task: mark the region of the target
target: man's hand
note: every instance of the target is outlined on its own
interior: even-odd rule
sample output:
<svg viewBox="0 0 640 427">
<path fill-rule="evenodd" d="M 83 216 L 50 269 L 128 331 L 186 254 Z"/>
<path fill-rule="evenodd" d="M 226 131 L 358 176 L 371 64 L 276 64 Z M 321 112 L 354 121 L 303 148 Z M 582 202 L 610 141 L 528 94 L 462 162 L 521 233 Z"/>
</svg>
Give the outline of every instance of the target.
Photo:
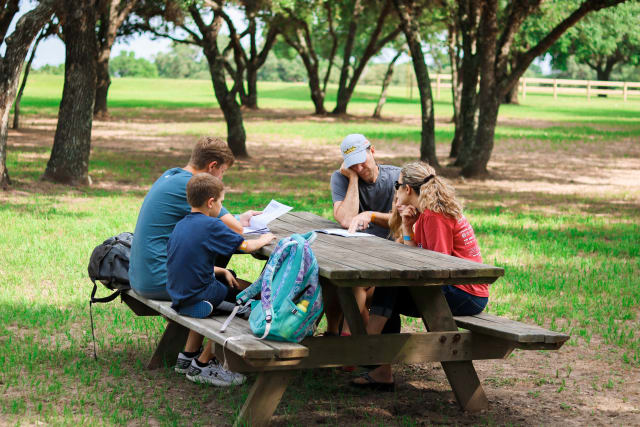
<svg viewBox="0 0 640 427">
<path fill-rule="evenodd" d="M 370 226 L 372 213 L 373 212 L 367 211 L 359 214 L 353 218 L 348 229 L 348 233 L 353 233 L 357 231 L 365 230 Z"/>
<path fill-rule="evenodd" d="M 243 213 L 238 216 L 239 221 L 243 227 L 249 227 L 250 225 L 250 221 L 251 217 L 261 214 L 262 214 L 262 211 L 258 211 L 250 210 Z"/>
<path fill-rule="evenodd" d="M 216 276 L 222 276 L 225 280 L 227 284 L 231 287 L 235 289 L 239 289 L 239 285 L 236 279 L 230 271 L 226 269 L 222 268 L 221 268 L 216 272 Z"/>
<path fill-rule="evenodd" d="M 343 162 L 340 168 L 340 173 L 344 176 L 348 178 L 349 180 L 358 178 L 358 176 L 356 172 L 349 168 L 346 168 L 344 162 Z"/>
</svg>

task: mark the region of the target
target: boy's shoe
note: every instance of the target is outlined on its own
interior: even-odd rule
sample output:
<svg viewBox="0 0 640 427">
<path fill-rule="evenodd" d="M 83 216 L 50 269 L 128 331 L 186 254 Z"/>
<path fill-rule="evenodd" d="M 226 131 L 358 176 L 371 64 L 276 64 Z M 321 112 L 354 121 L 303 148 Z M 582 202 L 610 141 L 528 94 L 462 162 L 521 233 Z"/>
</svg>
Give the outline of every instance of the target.
<svg viewBox="0 0 640 427">
<path fill-rule="evenodd" d="M 195 356 L 191 357 L 186 356 L 183 352 L 179 353 L 174 369 L 176 373 L 185 374 L 187 373 L 192 362 L 195 359 L 201 354 L 201 349 Z"/>
<path fill-rule="evenodd" d="M 185 307 L 179 308 L 178 314 L 196 318 L 205 318 L 209 316 L 213 311 L 213 307 L 211 303 L 207 301 L 201 301 L 199 302 Z"/>
<path fill-rule="evenodd" d="M 240 385 L 246 381 L 246 377 L 241 374 L 232 372 L 223 368 L 216 359 L 212 360 L 204 367 L 199 367 L 194 359 L 191 364 L 186 375 L 186 378 L 195 383 L 211 384 L 215 386 L 225 387 L 233 385 Z"/>
</svg>

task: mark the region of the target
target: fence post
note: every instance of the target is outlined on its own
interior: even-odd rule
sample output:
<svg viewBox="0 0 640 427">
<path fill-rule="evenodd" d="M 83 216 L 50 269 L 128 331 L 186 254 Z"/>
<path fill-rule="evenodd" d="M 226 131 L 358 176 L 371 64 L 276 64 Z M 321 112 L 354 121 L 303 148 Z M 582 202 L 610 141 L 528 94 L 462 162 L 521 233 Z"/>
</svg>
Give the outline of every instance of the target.
<svg viewBox="0 0 640 427">
<path fill-rule="evenodd" d="M 627 101 L 627 97 L 628 83 L 626 82 L 624 82 L 623 87 L 623 100 L 626 101 Z"/>
<path fill-rule="evenodd" d="M 553 95 L 555 101 L 557 98 L 557 79 L 554 78 L 553 85 Z"/>
<path fill-rule="evenodd" d="M 526 98 L 526 77 L 525 77 L 523 78 L 522 79 L 522 97 L 524 101 Z"/>
<path fill-rule="evenodd" d="M 436 76 L 436 99 L 440 99 L 441 80 L 441 76 L 442 75 L 438 74 Z"/>
<path fill-rule="evenodd" d="M 591 81 L 587 81 L 587 97 L 589 101 L 591 97 Z"/>
</svg>

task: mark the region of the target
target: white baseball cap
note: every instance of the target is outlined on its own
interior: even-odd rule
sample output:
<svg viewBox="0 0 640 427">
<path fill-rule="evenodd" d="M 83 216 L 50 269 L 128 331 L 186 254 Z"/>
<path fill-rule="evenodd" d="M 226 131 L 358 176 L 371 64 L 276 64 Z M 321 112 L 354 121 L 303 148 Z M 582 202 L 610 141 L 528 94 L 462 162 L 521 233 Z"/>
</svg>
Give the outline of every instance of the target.
<svg viewBox="0 0 640 427">
<path fill-rule="evenodd" d="M 350 134 L 344 138 L 341 144 L 341 151 L 343 156 L 345 168 L 348 168 L 356 164 L 363 163 L 366 161 L 366 150 L 372 144 L 361 134 Z"/>
</svg>

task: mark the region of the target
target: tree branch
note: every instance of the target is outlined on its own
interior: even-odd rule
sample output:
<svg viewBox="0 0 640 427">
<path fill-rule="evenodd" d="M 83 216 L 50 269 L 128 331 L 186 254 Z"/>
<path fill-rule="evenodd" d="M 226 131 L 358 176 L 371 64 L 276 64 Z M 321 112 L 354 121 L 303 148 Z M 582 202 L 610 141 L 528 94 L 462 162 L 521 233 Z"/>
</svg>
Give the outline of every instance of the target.
<svg viewBox="0 0 640 427">
<path fill-rule="evenodd" d="M 585 0 L 577 9 L 561 22 L 535 46 L 523 54 L 519 63 L 501 83 L 501 94 L 505 95 L 519 79 L 524 73 L 533 60 L 548 50 L 558 38 L 574 25 L 588 13 L 592 11 L 595 11 L 624 2 L 626 0 Z"/>
</svg>

